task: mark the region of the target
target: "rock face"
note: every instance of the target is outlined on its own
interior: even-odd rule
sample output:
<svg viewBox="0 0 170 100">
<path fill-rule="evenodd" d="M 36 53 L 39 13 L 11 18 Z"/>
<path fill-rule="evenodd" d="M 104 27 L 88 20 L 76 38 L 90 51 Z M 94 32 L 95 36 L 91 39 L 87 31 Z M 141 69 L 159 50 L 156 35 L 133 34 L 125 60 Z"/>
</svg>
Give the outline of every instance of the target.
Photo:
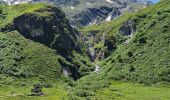
<svg viewBox="0 0 170 100">
<path fill-rule="evenodd" d="M 119 33 L 124 34 L 122 35 L 128 36 L 134 33 L 135 31 L 135 23 L 133 21 L 129 20 L 130 21 L 125 22 L 119 30 Z"/>
<path fill-rule="evenodd" d="M 5 1 L 9 4 L 15 4 L 27 2 L 46 2 L 55 4 L 61 7 L 66 14 L 66 15 L 70 20 L 70 22 L 73 26 L 78 27 L 85 26 L 93 24 L 98 24 L 102 23 L 106 21 L 109 21 L 116 18 L 122 14 L 127 11 L 134 11 L 139 8 L 147 6 L 151 4 L 152 3 L 145 0 L 144 1 L 138 0 L 23 0 L 8 0 L 10 1 L 3 0 Z M 134 5 L 136 6 L 133 6 Z"/>
<path fill-rule="evenodd" d="M 68 54 L 71 50 L 75 50 L 76 48 L 76 43 L 75 45 L 76 37 L 76 31 L 70 26 L 69 21 L 65 18 L 65 14 L 61 12 L 62 11 L 54 7 L 50 7 L 47 9 L 43 9 L 36 11 L 39 12 L 44 13 L 48 11 L 48 12 L 50 16 L 42 16 L 32 13 L 34 14 L 24 14 L 14 19 L 14 24 L 15 30 L 19 31 L 23 36 L 27 38 L 46 45 L 52 48 L 57 50 L 59 53 Z"/>
<path fill-rule="evenodd" d="M 73 16 L 71 20 L 71 24 L 74 25 L 85 26 L 93 24 L 99 24 L 106 20 L 106 21 L 110 21 L 110 20 L 119 16 L 120 16 L 121 12 L 117 9 L 114 9 L 110 7 L 104 6 L 100 6 L 102 7 L 94 8 L 89 8 L 85 11 L 79 13 Z"/>
<path fill-rule="evenodd" d="M 66 14 L 70 20 L 71 24 L 75 26 L 80 26 L 80 27 L 89 25 L 94 24 L 100 24 L 106 21 L 110 21 L 117 18 L 118 17 L 124 13 L 124 12 L 129 11 L 135 11 L 140 8 L 144 7 L 149 4 L 147 3 L 149 2 L 143 1 L 143 2 L 135 0 L 125 0 L 127 1 L 119 0 L 85 0 L 83 1 L 78 1 L 80 2 L 76 5 L 70 5 L 65 7 L 61 6 Z M 135 5 L 137 6 L 132 6 Z"/>
<path fill-rule="evenodd" d="M 0 24 L 0 34 L 9 34 L 13 36 L 12 40 L 9 35 L 9 39 L 5 40 L 8 35 L 4 35 L 5 39 L 0 39 L 0 44 L 8 43 L 8 44 L 0 46 L 2 50 L 1 49 L 0 55 L 0 59 L 2 62 L 0 62 L 0 73 L 9 75 L 17 77 L 24 77 L 24 78 L 37 76 L 37 74 L 49 77 L 54 77 L 58 76 L 59 77 L 63 74 L 76 80 L 81 77 L 90 73 L 86 73 L 94 70 L 94 68 L 90 62 L 88 58 L 80 47 L 84 46 L 80 44 L 82 42 L 76 29 L 72 28 L 64 13 L 57 7 L 53 5 L 44 4 L 40 3 L 34 4 L 22 4 L 10 6 L 6 5 L 2 6 L 8 9 L 1 9 L 10 12 L 6 16 L 12 19 L 6 23 L 6 20 L 2 20 L 3 25 Z M 19 15 L 13 15 L 12 11 L 19 11 L 15 13 Z M 24 8 L 21 11 L 17 9 Z M 9 52 L 5 53 L 8 48 Z M 15 39 L 18 41 L 15 44 Z M 18 63 L 22 63 L 19 66 Z M 54 74 L 48 74 L 50 73 L 56 73 Z M 5 62 L 2 60 L 7 60 Z M 10 55 L 10 57 L 7 56 Z"/>
</svg>

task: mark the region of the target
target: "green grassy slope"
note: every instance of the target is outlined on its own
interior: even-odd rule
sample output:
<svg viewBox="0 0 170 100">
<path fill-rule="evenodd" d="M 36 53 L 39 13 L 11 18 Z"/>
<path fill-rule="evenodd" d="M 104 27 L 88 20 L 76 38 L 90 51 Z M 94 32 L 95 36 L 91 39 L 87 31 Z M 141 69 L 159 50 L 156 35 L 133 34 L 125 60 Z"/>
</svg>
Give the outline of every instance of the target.
<svg viewBox="0 0 170 100">
<path fill-rule="evenodd" d="M 129 41 L 129 43 L 124 44 L 124 43 L 118 46 L 116 51 L 109 57 L 105 63 L 106 68 L 107 67 L 111 67 L 109 69 L 108 75 L 110 78 L 119 79 L 123 79 L 140 82 L 141 83 L 149 83 L 147 84 L 154 83 L 165 81 L 170 82 L 170 65 L 169 61 L 170 55 L 169 48 L 170 50 L 170 40 L 169 42 L 170 34 L 170 11 L 169 13 L 170 7 L 169 8 L 170 1 L 166 1 L 164 0 L 154 6 L 144 10 L 134 15 L 127 20 L 132 20 L 135 24 L 136 31 L 132 37 Z M 108 34 L 112 35 L 112 31 Z M 127 40 L 123 41 L 124 42 Z"/>
<path fill-rule="evenodd" d="M 17 80 L 22 81 L 23 78 L 23 80 L 35 77 L 35 81 L 40 79 L 42 82 L 46 80 L 60 79 L 62 75 L 62 66 L 59 62 L 60 59 L 64 62 L 66 62 L 63 57 L 61 57 L 58 55 L 56 55 L 56 51 L 49 48 L 49 47 L 42 45 L 44 44 L 37 43 L 22 36 L 19 32 L 15 31 L 10 31 L 12 32 L 1 32 L 0 35 L 0 44 L 1 48 L 0 57 L 0 65 L 1 69 L 0 72 L 2 80 L 1 83 L 17 83 L 16 79 Z M 45 4 L 22 4 L 20 5 L 7 6 L 5 5 L 0 5 L 1 16 L 0 17 L 0 26 L 2 29 L 7 26 L 13 23 L 14 18 L 26 13 L 28 14 L 31 13 L 37 14 L 37 19 L 39 15 L 44 17 L 52 15 L 50 14 L 45 12 L 41 13 L 36 11 L 38 10 L 48 8 L 50 9 L 50 6 Z M 30 83 L 34 83 L 34 81 L 30 81 Z M 7 29 L 5 30 L 9 30 L 11 29 Z"/>
<path fill-rule="evenodd" d="M 69 81 L 71 78 L 76 79 L 83 76 L 88 74 L 94 69 L 88 58 L 84 53 L 80 53 L 75 50 L 70 51 L 68 55 L 63 51 L 67 56 L 62 56 L 64 55 L 59 54 L 58 50 L 59 48 L 51 47 L 51 44 L 44 44 L 49 42 L 48 41 L 42 42 L 36 41 L 26 37 L 25 34 L 28 34 L 29 32 L 33 37 L 37 34 L 39 34 L 43 31 L 48 28 L 50 30 L 46 30 L 46 37 L 39 37 L 40 40 L 45 40 L 48 36 L 52 41 L 53 37 L 50 37 L 51 34 L 57 34 L 54 38 L 54 43 L 57 41 L 56 45 L 60 44 L 61 47 L 65 48 L 66 45 L 69 49 L 69 42 L 70 44 L 69 38 L 73 38 L 77 34 L 72 30 L 74 30 L 69 24 L 68 26 L 68 21 L 65 17 L 64 13 L 59 9 L 54 6 L 40 3 L 35 4 L 23 4 L 7 6 L 8 5 L 0 5 L 0 90 L 1 96 L 0 94 L 0 99 L 4 100 L 8 99 L 17 100 L 27 99 L 35 100 L 39 99 L 46 100 L 46 99 L 55 100 L 67 98 L 67 92 L 64 83 Z M 46 85 L 50 85 L 53 87 L 47 88 L 43 88 L 43 92 L 46 95 L 42 98 L 36 97 L 28 97 L 28 94 L 31 94 L 31 90 L 34 84 L 39 84 L 45 87 Z M 54 27 L 50 25 L 53 21 L 50 20 L 55 17 L 56 17 L 60 20 L 55 28 L 57 28 L 55 32 L 51 29 Z M 41 28 L 43 24 L 39 22 L 45 23 L 45 21 L 50 24 L 45 24 L 46 26 L 45 28 Z M 20 19 L 16 21 L 16 19 L 21 17 L 26 15 L 25 19 Z M 63 36 L 58 39 L 58 33 Z M 74 42 L 78 44 L 80 42 L 75 39 Z M 16 28 L 16 25 L 19 25 L 19 28 Z M 28 30 L 27 33 L 23 31 Z M 21 24 L 20 22 L 26 22 Z M 15 23 L 19 22 L 19 24 Z M 34 18 L 31 20 L 29 19 Z M 33 34 L 30 33 L 37 33 Z"/>
<path fill-rule="evenodd" d="M 10 32 L 8 33 L 0 33 L 0 44 L 1 48 L 0 57 L 0 65 L 1 71 L 0 69 L 1 77 L 1 83 L 7 82 L 8 84 L 13 83 L 18 79 L 28 79 L 33 77 L 41 79 L 43 81 L 47 80 L 52 79 L 60 78 L 62 75 L 61 65 L 58 63 L 58 59 L 62 59 L 61 58 L 60 56 L 56 56 L 55 51 L 50 49 L 42 44 L 36 43 L 30 40 L 28 40 L 23 37 L 17 32 Z"/>
<path fill-rule="evenodd" d="M 0 23 L 1 28 L 8 24 L 12 22 L 14 18 L 21 15 L 25 13 L 32 13 L 37 10 L 40 9 L 42 9 L 48 7 L 48 5 L 41 3 L 43 4 L 30 4 L 24 3 L 26 4 L 16 5 L 9 6 L 3 5 L 1 3 L 0 8 L 0 13 L 1 11 L 0 15 L 1 13 L 0 20 L 1 18 Z M 40 13 L 38 14 L 43 16 L 48 15 L 48 13 L 46 14 Z"/>
<path fill-rule="evenodd" d="M 96 25 L 90 26 L 80 30 L 82 33 L 87 34 L 92 31 L 95 35 L 96 33 L 96 38 L 99 39 L 102 35 L 102 34 L 106 33 L 106 41 L 105 45 L 103 45 L 99 48 L 107 48 L 106 51 L 110 51 L 109 55 L 107 56 L 106 60 L 102 61 L 103 63 L 102 67 L 106 67 L 109 71 L 108 76 L 115 79 L 125 79 L 139 82 L 144 83 L 153 83 L 163 81 L 169 81 L 169 68 L 170 64 L 169 61 L 170 55 L 169 57 L 170 51 L 169 53 L 170 46 L 169 39 L 170 25 L 169 27 L 170 17 L 169 6 L 170 2 L 168 1 L 161 1 L 161 2 L 155 5 L 140 11 L 136 13 L 128 14 L 125 15 L 119 18 L 118 19 L 108 23 L 105 23 L 99 26 Z M 128 27 L 127 22 L 130 21 L 133 23 L 133 30 L 135 31 L 131 38 L 130 39 L 128 35 L 123 35 L 120 31 L 120 29 L 126 24 Z M 98 41 L 93 44 L 102 44 Z"/>
<path fill-rule="evenodd" d="M 5 32 L 9 32 L 14 30 L 19 32 L 19 34 L 21 34 L 25 37 L 19 36 L 16 37 L 21 38 L 26 38 L 32 40 L 31 44 L 36 45 L 34 41 L 38 42 L 47 46 L 49 46 L 43 49 L 45 51 L 41 51 L 41 47 L 33 47 L 25 48 L 29 43 L 20 46 L 20 48 L 26 49 L 24 50 L 26 51 L 21 50 L 21 52 L 18 52 L 18 56 L 21 56 L 22 52 L 28 55 L 24 55 L 26 59 L 26 57 L 30 57 L 29 61 L 25 60 L 21 60 L 20 62 L 21 64 L 25 64 L 26 68 L 22 70 L 27 70 L 27 66 L 28 68 L 28 72 L 32 66 L 33 69 L 34 67 L 43 71 L 36 70 L 37 72 L 33 72 L 39 74 L 44 74 L 47 78 L 49 74 L 50 75 L 54 77 L 60 76 L 62 72 L 62 67 L 66 67 L 65 68 L 68 72 L 68 76 L 72 77 L 76 79 L 82 76 L 89 74 L 94 68 L 85 54 L 79 50 L 79 40 L 75 39 L 77 38 L 77 34 L 76 30 L 72 28 L 69 24 L 68 20 L 65 17 L 65 15 L 60 9 L 53 5 L 44 4 L 44 3 L 29 4 L 25 3 L 26 4 L 13 5 L 9 6 L 5 5 L 0 5 L 0 31 L 4 32 L 3 35 Z M 64 55 L 64 57 L 60 57 L 59 62 L 58 64 L 58 61 L 59 55 Z M 49 50 L 53 51 L 51 55 L 45 52 L 51 52 Z M 11 43 L 8 43 L 6 48 L 8 49 L 10 44 Z M 15 65 L 17 67 L 20 69 L 22 67 L 18 65 Z M 54 67 L 58 68 L 56 72 Z M 18 40 L 18 43 L 22 42 L 23 43 L 22 41 Z M 13 47 L 14 51 L 17 47 Z M 52 73 L 54 73 L 59 73 L 56 75 Z M 14 37 L 17 34 L 13 34 Z M 5 65 L 8 62 L 4 62 Z M 47 72 L 42 72 L 46 70 Z M 16 76 L 12 74 L 11 76 Z M 33 49 L 37 49 L 38 50 L 33 50 Z M 13 67 L 14 65 L 12 65 L 10 66 Z M 40 35 L 43 34 L 42 36 Z M 4 42 L 3 40 L 2 43 Z M 48 73 L 49 70 L 50 72 Z"/>
<path fill-rule="evenodd" d="M 170 45 L 170 40 L 169 42 L 170 34 L 170 28 L 169 24 L 170 20 L 170 1 L 162 0 L 161 2 L 145 9 L 139 12 L 131 14 L 127 14 L 109 23 L 105 23 L 99 26 L 96 25 L 90 26 L 80 30 L 80 31 L 86 35 L 90 32 L 94 32 L 96 34 L 96 38 L 100 38 L 104 32 L 107 34 L 106 41 L 109 41 L 109 46 L 107 43 L 100 48 L 111 46 L 115 46 L 110 52 L 108 56 L 105 60 L 99 61 L 100 65 L 100 69 L 99 73 L 95 73 L 88 76 L 84 77 L 77 82 L 73 88 L 74 93 L 70 95 L 70 97 L 80 99 L 89 99 L 110 100 L 114 99 L 123 100 L 138 100 L 136 99 L 146 100 L 150 99 L 167 100 L 170 98 L 165 91 L 169 90 L 170 61 L 169 62 L 170 56 L 170 51 L 169 53 Z M 135 31 L 131 38 L 128 37 L 128 35 L 123 35 L 120 31 L 121 28 L 126 25 L 129 29 L 127 22 L 129 21 L 133 22 L 132 26 Z M 136 83 L 126 83 L 127 81 L 136 82 L 140 83 L 146 86 L 140 85 L 136 85 Z M 118 83 L 112 80 L 119 80 L 124 81 L 117 84 Z M 155 87 L 155 85 L 160 85 L 160 88 Z M 96 44 L 96 42 L 93 43 Z"/>
<path fill-rule="evenodd" d="M 34 36 L 33 37 L 37 34 L 39 34 L 47 28 L 52 30 L 53 26 L 45 24 L 47 26 L 41 30 L 42 23 L 38 22 L 45 22 L 54 23 L 50 19 L 54 18 L 55 13 L 59 21 L 60 20 L 55 28 L 57 28 L 55 32 L 54 31 L 46 30 L 48 36 L 42 39 L 44 37 L 39 37 L 42 41 L 52 34 L 57 34 L 54 40 L 57 40 L 57 45 L 60 44 L 64 49 L 64 45 L 65 46 L 69 47 L 69 43 L 71 44 L 68 38 L 74 35 L 77 35 L 73 28 L 69 24 L 68 26 L 68 21 L 65 17 L 64 13 L 59 9 L 54 6 L 40 3 L 34 4 L 23 4 L 7 6 L 8 5 L 0 5 L 0 94 L 1 92 L 0 99 L 5 100 L 9 99 L 14 100 L 35 100 L 39 99 L 46 100 L 48 99 L 53 100 L 66 99 L 68 96 L 66 89 L 66 85 L 68 81 L 73 80 L 70 78 L 76 79 L 85 75 L 89 74 L 94 68 L 90 62 L 89 58 L 83 52 L 81 53 L 76 50 L 71 50 L 67 56 L 60 55 L 58 51 L 59 48 L 51 47 L 51 44 L 43 44 L 43 42 L 36 41 L 26 37 L 25 34 L 32 33 L 37 33 L 35 34 L 30 34 Z M 42 97 L 28 97 L 28 94 L 31 94 L 31 90 L 34 84 L 39 84 L 43 86 L 43 92 L 46 95 Z M 14 25 L 14 20 L 22 16 L 26 16 L 26 18 L 15 22 L 26 22 L 19 25 L 20 30 Z M 75 44 L 79 44 L 79 41 L 75 39 Z M 58 39 L 58 34 L 63 35 L 62 37 Z M 48 85 L 53 86 L 49 88 L 44 88 Z M 28 29 L 30 30 L 24 33 L 24 29 Z M 29 19 L 33 18 L 32 20 L 26 21 L 25 20 Z M 39 26 L 31 27 L 35 25 Z M 40 27 L 41 31 L 38 31 Z M 50 39 L 54 39 L 51 36 Z M 36 27 L 38 30 L 37 32 Z"/>
<path fill-rule="evenodd" d="M 15 30 L 14 32 L 4 33 L 0 33 L 0 70 L 0 94 L 1 92 L 0 99 L 3 100 L 32 100 L 43 99 L 41 100 L 52 99 L 50 100 L 58 99 L 67 98 L 67 92 L 64 85 L 63 84 L 64 76 L 62 72 L 62 64 L 61 66 L 59 62 L 62 58 L 62 61 L 68 63 L 68 62 L 64 60 L 64 58 L 58 55 L 56 55 L 55 50 L 53 50 L 39 43 L 34 42 L 30 40 L 26 39 L 17 32 Z M 54 87 L 48 88 L 43 88 L 43 92 L 46 95 L 42 98 L 36 97 L 29 97 L 26 95 L 30 94 L 34 84 L 39 84 L 46 85 L 50 84 Z"/>
<path fill-rule="evenodd" d="M 150 99 L 159 100 L 170 100 L 169 94 L 170 70 L 169 56 L 170 42 L 169 40 L 170 36 L 170 11 L 170 1 L 164 0 L 153 6 L 136 13 L 131 14 L 127 14 L 119 18 L 108 23 L 105 23 L 99 26 L 94 25 L 81 30 L 82 33 L 87 34 L 92 31 L 96 34 L 96 38 L 99 39 L 101 35 L 106 34 L 106 43 L 101 43 L 101 41 L 94 42 L 95 47 L 99 49 L 105 48 L 107 55 L 105 60 L 99 61 L 100 65 L 100 71 L 97 73 L 91 73 L 94 69 L 86 55 L 77 52 L 73 50 L 67 58 L 67 60 L 55 53 L 56 51 L 40 43 L 35 42 L 29 39 L 24 38 L 21 34 L 16 31 L 8 32 L 0 32 L 0 79 L 0 99 L 25 100 L 44 100 L 48 99 L 52 100 L 61 99 L 86 100 L 90 99 L 95 100 L 97 99 L 102 100 L 111 100 L 115 99 L 122 100 L 146 100 Z M 13 18 L 26 13 L 32 13 L 36 10 L 44 6 L 35 6 L 35 9 L 24 3 L 23 5 L 11 6 L 9 7 L 2 5 L 0 9 L 3 9 L 0 15 L 0 26 L 3 27 L 7 25 L 13 21 Z M 43 91 L 46 95 L 42 97 L 28 97 L 31 87 L 29 86 L 36 83 L 47 84 L 52 84 L 54 88 L 44 88 Z M 74 68 L 70 71 L 76 72 L 74 74 L 78 72 L 79 76 L 86 76 L 75 82 L 65 78 L 63 78 L 62 67 L 67 67 Z M 128 21 L 132 22 L 132 27 L 135 31 L 130 39 L 128 35 L 123 35 L 120 29 L 126 25 L 129 29 Z M 19 10 L 19 6 L 30 8 L 22 12 Z M 65 80 L 69 86 L 67 88 L 67 92 L 62 80 Z M 41 16 L 46 17 L 51 14 L 45 14 Z M 114 81 L 116 80 L 121 80 L 125 82 Z M 11 13 L 7 12 L 7 8 Z M 13 10 L 15 14 L 11 14 Z M 39 16 L 39 13 L 34 13 Z M 139 82 L 137 83 L 130 83 L 132 82 Z M 137 84 L 139 83 L 145 83 L 143 84 Z"/>
</svg>

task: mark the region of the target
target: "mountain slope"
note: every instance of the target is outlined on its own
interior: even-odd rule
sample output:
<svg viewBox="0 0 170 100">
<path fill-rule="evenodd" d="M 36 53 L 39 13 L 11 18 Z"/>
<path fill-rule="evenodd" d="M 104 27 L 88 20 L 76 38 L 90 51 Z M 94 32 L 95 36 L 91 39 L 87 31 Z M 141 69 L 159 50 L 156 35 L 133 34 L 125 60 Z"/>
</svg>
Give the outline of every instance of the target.
<svg viewBox="0 0 170 100">
<path fill-rule="evenodd" d="M 63 12 L 58 8 L 54 6 L 40 3 L 34 4 L 23 4 L 7 6 L 8 5 L 0 5 L 0 80 L 0 99 L 5 100 L 21 99 L 28 100 L 35 100 L 39 99 L 52 100 L 60 99 L 77 100 L 111 100 L 115 99 L 122 100 L 134 100 L 138 99 L 140 100 L 165 99 L 169 100 L 170 96 L 170 73 L 169 66 L 170 68 L 169 58 L 170 40 L 169 42 L 170 34 L 170 6 L 170 1 L 162 0 L 161 2 L 138 12 L 123 15 L 115 20 L 98 25 L 89 26 L 79 29 L 80 33 L 70 25 Z M 43 86 L 43 97 L 35 96 L 37 97 L 28 96 L 30 93 L 33 84 Z M 86 53 L 88 53 L 91 60 L 87 57 Z M 132 0 L 130 1 L 137 2 L 136 0 Z"/>
<path fill-rule="evenodd" d="M 167 80 L 162 77 L 168 75 L 169 69 L 168 70 L 169 62 L 169 50 L 168 52 L 169 46 L 169 11 L 168 13 L 169 6 L 168 8 L 169 1 L 162 1 L 162 2 L 146 9 L 145 9 L 139 13 L 129 14 L 123 16 L 114 21 L 98 26 L 94 25 L 94 26 L 87 27 L 81 30 L 81 32 L 85 34 L 89 34 L 93 33 L 95 36 L 96 40 L 100 39 L 103 34 L 106 34 L 105 39 L 102 46 L 99 48 L 95 48 L 99 50 L 104 49 L 103 53 L 104 53 L 106 59 L 104 62 L 104 66 L 106 67 L 110 66 L 111 70 L 115 72 L 115 74 L 111 73 L 110 72 L 110 76 L 118 75 L 118 77 L 116 76 L 118 79 L 121 77 L 127 76 L 128 78 L 134 77 L 131 79 L 135 79 L 135 77 L 140 77 L 139 75 L 142 75 L 144 74 L 141 74 L 146 72 L 146 73 L 150 72 L 154 75 L 148 75 L 149 79 L 147 81 L 146 77 L 142 76 L 141 77 L 145 79 L 140 81 L 150 82 L 148 81 L 151 80 L 151 84 L 152 83 L 163 80 Z M 102 41 L 95 41 L 94 44 L 94 49 L 95 45 L 100 43 Z M 128 77 L 127 73 L 128 74 L 138 74 L 136 73 L 140 74 L 138 75 L 130 76 Z M 155 76 L 156 77 L 160 79 L 152 78 L 156 74 L 156 72 L 158 76 Z M 126 75 L 121 76 L 121 74 L 123 74 L 127 70 Z M 137 72 L 128 72 L 128 71 L 132 70 L 135 71 L 139 71 Z M 154 70 L 155 67 L 155 72 L 149 71 L 150 69 Z M 153 10 L 157 8 L 157 11 Z M 141 78 L 137 78 L 136 81 L 139 79 Z M 143 70 L 145 72 L 142 72 L 142 68 Z M 119 73 L 119 71 L 123 71 L 121 72 Z M 120 76 L 119 78 L 118 72 Z M 166 73 L 167 75 L 163 75 Z"/>
<path fill-rule="evenodd" d="M 71 27 L 68 21 L 65 17 L 65 14 L 59 9 L 55 7 L 49 6 L 42 4 L 37 6 L 35 5 L 22 4 L 24 5 L 21 5 L 15 6 L 11 9 L 13 9 L 23 8 L 19 15 L 15 18 L 14 16 L 14 20 L 11 26 L 7 25 L 6 27 L 2 28 L 2 31 L 11 31 L 16 30 L 20 33 L 25 37 L 32 40 L 39 42 L 57 50 L 59 51 L 57 52 L 67 53 L 67 52 L 72 50 L 75 49 L 76 45 L 74 44 L 76 41 L 76 34 L 75 30 Z M 33 11 L 26 11 L 30 8 L 35 8 L 31 10 Z M 27 6 L 29 7 L 25 8 L 22 7 Z M 68 41 L 66 44 L 65 41 Z"/>
<path fill-rule="evenodd" d="M 119 87 L 115 86 L 120 83 L 115 83 L 115 80 L 120 80 L 124 82 L 128 82 L 128 81 L 141 83 L 149 86 L 156 85 L 161 85 L 167 88 L 169 87 L 169 77 L 170 69 L 169 71 L 170 66 L 169 61 L 170 55 L 169 57 L 170 51 L 169 53 L 170 45 L 169 39 L 170 33 L 170 28 L 169 24 L 170 20 L 170 14 L 169 9 L 170 1 L 162 0 L 161 2 L 145 9 L 139 12 L 131 14 L 127 14 L 111 22 L 103 24 L 99 26 L 95 26 L 97 25 L 87 27 L 81 31 L 87 38 L 90 34 L 94 34 L 94 39 L 99 40 L 105 33 L 105 41 L 94 41 L 93 43 L 94 45 L 99 42 L 105 42 L 98 48 L 99 50 L 106 49 L 103 53 L 107 55 L 105 60 L 95 62 L 100 65 L 100 70 L 88 76 L 84 77 L 77 81 L 75 87 L 73 87 L 74 92 L 71 95 L 72 98 L 87 99 L 87 98 L 92 99 L 97 99 L 101 95 L 102 100 L 109 99 L 117 98 L 117 99 L 121 98 L 127 100 L 135 100 L 135 95 L 133 95 L 131 99 L 128 98 L 131 93 L 131 89 L 126 85 L 124 86 L 123 84 Z M 125 93 L 121 91 L 126 88 L 128 89 Z M 145 98 L 146 95 L 140 95 L 140 98 Z M 150 99 L 153 97 L 148 95 L 146 99 Z M 165 98 L 165 95 L 161 97 L 155 97 L 158 98 Z M 120 88 L 122 85 L 125 88 Z M 107 53 L 109 49 L 109 55 Z M 145 93 L 147 91 L 142 91 Z"/>
<path fill-rule="evenodd" d="M 2 80 L 8 83 L 14 84 L 16 80 L 22 81 L 21 79 L 31 79 L 35 77 L 36 80 L 41 78 L 39 77 L 41 77 L 46 80 L 54 79 L 58 77 L 58 79 L 60 79 L 62 75 L 62 67 L 58 61 L 59 60 L 64 58 L 61 57 L 56 55 L 55 51 L 50 49 L 47 47 L 43 45 L 24 38 L 15 28 L 13 25 L 13 18 L 17 17 L 21 15 L 26 12 L 26 9 L 29 13 L 33 12 L 38 9 L 42 8 L 45 5 L 36 5 L 36 9 L 35 6 L 29 6 L 25 5 L 21 6 L 16 6 L 8 7 L 10 6 L 1 5 L 1 22 L 1 36 L 0 34 L 1 40 L 1 53 L 0 51 L 1 57 L 1 72 Z M 19 11 L 20 7 L 24 7 L 23 12 Z"/>
<path fill-rule="evenodd" d="M 133 12 L 146 6 L 151 4 L 152 3 L 142 2 L 135 1 L 129 0 L 110 0 L 112 2 L 109 2 L 109 0 L 77 0 L 78 3 L 74 5 L 75 4 L 69 3 L 72 5 L 68 5 L 63 7 L 61 6 L 68 17 L 69 18 L 72 25 L 80 27 L 83 26 L 85 26 L 93 24 L 98 24 L 102 23 L 106 21 L 111 21 L 109 20 L 115 19 L 124 13 L 128 11 L 131 12 Z"/>
<path fill-rule="evenodd" d="M 119 34 L 123 35 L 125 39 L 122 43 L 121 45 L 117 46 L 117 50 L 116 51 L 112 53 L 112 57 L 111 55 L 106 62 L 109 61 L 108 63 L 112 66 L 108 74 L 108 76 L 109 76 L 115 79 L 125 79 L 142 83 L 155 83 L 165 81 L 169 82 L 169 71 L 170 73 L 169 66 L 170 66 L 169 59 L 170 55 L 169 57 L 170 52 L 169 51 L 170 47 L 169 36 L 170 36 L 169 32 L 170 26 L 169 27 L 170 17 L 169 6 L 170 2 L 168 1 L 162 1 L 162 2 L 150 8 L 146 9 L 139 14 L 139 13 L 136 14 L 131 17 L 128 18 L 126 22 L 125 22 L 120 26 L 118 35 Z M 108 34 L 113 35 L 113 31 L 112 31 Z M 157 11 L 153 10 L 157 8 Z M 106 65 L 107 67 L 107 63 L 105 63 Z"/>
<path fill-rule="evenodd" d="M 27 79 L 34 78 L 40 78 L 40 77 L 45 80 L 48 80 L 57 78 L 61 78 L 62 74 L 62 67 L 59 63 L 58 60 L 63 59 L 59 56 L 56 56 L 54 51 L 45 46 L 42 45 L 38 43 L 33 42 L 29 40 L 25 39 L 17 32 L 11 32 L 7 33 L 0 33 L 1 38 L 0 39 L 1 53 L 0 51 L 1 59 L 0 63 L 1 71 L 0 69 L 1 77 L 1 83 L 8 81 L 7 82 L 7 83 L 14 84 L 16 80 L 20 79 L 21 81 L 23 77 L 24 78 Z"/>
<path fill-rule="evenodd" d="M 109 21 L 116 18 L 126 12 L 133 12 L 139 9 L 141 9 L 152 4 L 152 3 L 145 0 L 144 1 L 132 0 L 95 0 L 7 0 L 9 1 L 5 1 L 9 4 L 16 4 L 28 2 L 30 3 L 41 2 L 45 2 L 54 4 L 61 7 L 66 14 L 66 16 L 70 19 L 70 23 L 75 27 L 81 27 L 93 24 L 99 24 L 106 21 Z"/>
<path fill-rule="evenodd" d="M 81 77 L 90 73 L 94 69 L 86 55 L 81 51 L 80 46 L 81 46 L 78 39 L 78 34 L 76 30 L 72 28 L 68 21 L 65 17 L 65 14 L 58 8 L 54 6 L 45 4 L 40 4 L 24 4 L 8 6 L 4 5 L 0 5 L 1 17 L 0 15 L 1 44 L 1 57 L 2 57 L 0 62 L 2 66 L 1 67 L 1 75 L 6 77 L 10 76 L 15 78 L 19 80 L 22 78 L 31 78 L 35 77 L 38 79 L 45 77 L 50 80 L 58 78 L 60 79 L 64 76 L 69 76 L 74 79 L 77 79 Z M 6 51 L 9 50 L 9 52 Z"/>
</svg>

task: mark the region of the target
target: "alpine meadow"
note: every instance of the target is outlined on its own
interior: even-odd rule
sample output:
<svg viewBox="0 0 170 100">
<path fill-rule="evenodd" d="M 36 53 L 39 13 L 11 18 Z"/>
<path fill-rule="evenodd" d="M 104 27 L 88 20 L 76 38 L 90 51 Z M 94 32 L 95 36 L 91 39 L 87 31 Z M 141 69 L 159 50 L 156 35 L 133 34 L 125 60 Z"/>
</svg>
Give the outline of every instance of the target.
<svg viewBox="0 0 170 100">
<path fill-rule="evenodd" d="M 157 3 L 147 0 L 0 0 L 0 100 L 170 100 L 170 0 L 161 0 Z"/>
</svg>

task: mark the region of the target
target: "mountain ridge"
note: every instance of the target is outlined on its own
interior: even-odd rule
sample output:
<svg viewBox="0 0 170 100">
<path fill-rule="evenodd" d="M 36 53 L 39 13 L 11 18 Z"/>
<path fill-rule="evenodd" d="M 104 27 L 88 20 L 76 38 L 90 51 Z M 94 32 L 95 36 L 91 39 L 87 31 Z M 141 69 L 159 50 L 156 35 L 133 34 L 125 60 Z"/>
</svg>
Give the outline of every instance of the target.
<svg viewBox="0 0 170 100">
<path fill-rule="evenodd" d="M 89 0 L 63 0 L 52 0 L 54 1 L 48 0 L 31 0 L 33 1 L 27 0 L 23 1 L 19 0 L 13 0 L 6 2 L 9 4 L 16 4 L 29 2 L 30 3 L 40 2 L 51 3 L 56 5 L 62 8 L 66 15 L 70 21 L 71 25 L 75 27 L 81 27 L 93 24 L 100 24 L 106 21 L 109 21 L 116 18 L 124 13 L 129 11 L 133 12 L 137 10 L 147 6 L 152 5 L 152 3 L 148 1 L 129 0 L 125 1 L 127 0 L 120 1 L 118 0 L 114 0 L 110 2 L 109 2 L 106 0 L 97 0 L 93 1 Z"/>
</svg>

